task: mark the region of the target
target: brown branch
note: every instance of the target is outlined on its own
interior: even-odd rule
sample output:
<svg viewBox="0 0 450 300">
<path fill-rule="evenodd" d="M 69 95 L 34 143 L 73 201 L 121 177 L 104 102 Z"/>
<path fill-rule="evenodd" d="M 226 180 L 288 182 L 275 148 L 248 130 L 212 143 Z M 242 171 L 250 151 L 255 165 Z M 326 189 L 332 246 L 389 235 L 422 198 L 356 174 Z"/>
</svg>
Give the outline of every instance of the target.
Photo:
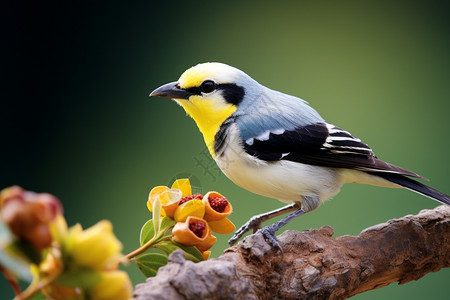
<svg viewBox="0 0 450 300">
<path fill-rule="evenodd" d="M 365 229 L 357 236 L 344 236 L 332 238 L 334 231 L 331 227 L 325 226 L 317 230 L 295 231 L 286 231 L 277 238 L 284 250 L 283 257 L 269 245 L 259 233 L 247 237 L 239 244 L 226 250 L 224 254 L 218 258 L 195 264 L 185 260 L 181 252 L 176 252 L 171 255 L 168 264 L 160 269 L 156 277 L 150 278 L 144 283 L 137 286 L 135 292 L 135 299 L 344 299 L 366 291 L 382 287 L 397 281 L 401 284 L 418 279 L 430 272 L 435 272 L 442 268 L 450 266 L 450 207 L 443 205 L 431 210 L 423 210 L 417 216 L 410 215 Z"/>
</svg>

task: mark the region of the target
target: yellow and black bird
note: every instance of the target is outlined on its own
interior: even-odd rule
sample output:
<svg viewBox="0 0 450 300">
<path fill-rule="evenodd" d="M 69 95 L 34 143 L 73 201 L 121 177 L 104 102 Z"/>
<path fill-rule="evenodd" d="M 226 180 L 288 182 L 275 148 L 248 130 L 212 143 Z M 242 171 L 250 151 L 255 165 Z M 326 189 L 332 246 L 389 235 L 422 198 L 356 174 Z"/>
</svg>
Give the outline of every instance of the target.
<svg viewBox="0 0 450 300">
<path fill-rule="evenodd" d="M 413 179 L 422 177 L 412 172 L 377 159 L 370 147 L 346 131 L 327 122 L 303 100 L 265 87 L 240 70 L 222 63 L 203 63 L 190 68 L 182 74 L 178 81 L 166 84 L 153 91 L 150 96 L 173 98 L 193 118 L 202 134 L 210 153 L 224 174 L 237 185 L 254 193 L 279 200 L 290 204 L 280 209 L 252 217 L 249 221 L 236 232 L 228 243 L 233 244 L 247 231 L 259 229 L 263 221 L 287 212 L 292 212 L 283 219 L 260 230 L 273 245 L 281 249 L 274 235 L 276 231 L 293 219 L 318 207 L 320 203 L 337 194 L 344 183 L 359 183 L 396 188 L 405 188 L 450 206 L 450 197 Z"/>
</svg>

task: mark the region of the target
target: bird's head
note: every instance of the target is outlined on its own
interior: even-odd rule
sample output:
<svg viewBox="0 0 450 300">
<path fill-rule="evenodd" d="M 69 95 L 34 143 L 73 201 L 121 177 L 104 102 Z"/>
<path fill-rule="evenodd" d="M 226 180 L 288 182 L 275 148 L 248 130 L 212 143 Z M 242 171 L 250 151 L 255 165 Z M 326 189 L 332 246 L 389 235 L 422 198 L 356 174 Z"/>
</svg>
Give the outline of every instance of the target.
<svg viewBox="0 0 450 300">
<path fill-rule="evenodd" d="M 222 63 L 203 63 L 195 66 L 185 71 L 180 77 L 178 81 L 169 83 L 162 86 L 153 91 L 149 96 L 154 96 L 174 99 L 194 120 L 203 134 L 206 143 L 211 152 L 213 147 L 214 137 L 222 123 L 238 109 L 244 98 L 248 98 L 248 94 L 258 87 L 258 83 L 240 70 Z"/>
</svg>

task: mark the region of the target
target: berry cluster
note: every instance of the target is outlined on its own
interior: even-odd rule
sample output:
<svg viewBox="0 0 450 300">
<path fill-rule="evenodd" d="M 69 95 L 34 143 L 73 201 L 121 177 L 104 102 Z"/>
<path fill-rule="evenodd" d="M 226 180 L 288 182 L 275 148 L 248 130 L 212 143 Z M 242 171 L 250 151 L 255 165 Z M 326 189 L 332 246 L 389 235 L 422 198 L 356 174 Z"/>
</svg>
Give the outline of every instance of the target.
<svg viewBox="0 0 450 300">
<path fill-rule="evenodd" d="M 206 224 L 203 222 L 198 222 L 194 223 L 194 222 L 189 224 L 189 228 L 197 237 L 201 238 L 205 229 L 206 229 Z"/>
<path fill-rule="evenodd" d="M 209 197 L 208 200 L 209 202 L 211 207 L 216 211 L 220 213 L 224 212 L 225 208 L 227 207 L 228 203 L 227 199 L 224 197 Z"/>
</svg>

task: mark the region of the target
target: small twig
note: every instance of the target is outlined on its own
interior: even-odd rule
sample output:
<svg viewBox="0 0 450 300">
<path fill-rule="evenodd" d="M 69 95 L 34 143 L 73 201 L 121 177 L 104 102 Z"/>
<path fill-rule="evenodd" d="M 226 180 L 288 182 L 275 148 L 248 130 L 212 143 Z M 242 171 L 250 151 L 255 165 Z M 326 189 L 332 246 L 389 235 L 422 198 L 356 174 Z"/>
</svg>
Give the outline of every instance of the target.
<svg viewBox="0 0 450 300">
<path fill-rule="evenodd" d="M 154 240 L 153 238 L 146 243 L 138 248 L 131 252 L 126 255 L 125 254 L 125 259 L 128 260 L 130 260 L 136 256 L 143 253 L 149 249 L 150 249 L 153 244 Z"/>
<path fill-rule="evenodd" d="M 170 237 L 172 236 L 167 236 L 157 239 L 153 238 L 143 245 L 135 250 L 125 255 L 125 259 L 129 261 L 132 261 L 132 257 L 133 258 L 138 255 L 143 253 L 153 247 L 157 242 L 164 241 L 172 238 Z"/>
<path fill-rule="evenodd" d="M 144 252 L 150 248 L 153 244 L 155 240 L 156 234 L 153 238 L 148 241 L 143 245 L 131 252 L 126 255 L 125 254 L 125 258 L 129 260 L 134 257 Z"/>
<path fill-rule="evenodd" d="M 56 278 L 58 276 L 51 276 L 53 277 L 45 278 L 35 284 L 32 284 L 25 289 L 22 293 L 16 296 L 13 300 L 25 300 L 31 297 L 37 293 L 42 289 L 53 282 Z"/>
<path fill-rule="evenodd" d="M 2 266 L 0 264 L 0 270 L 3 274 L 8 282 L 11 286 L 16 296 L 20 296 L 21 292 L 21 290 L 15 277 L 11 272 Z M 22 298 L 18 298 L 18 300 L 22 300 Z"/>
</svg>

